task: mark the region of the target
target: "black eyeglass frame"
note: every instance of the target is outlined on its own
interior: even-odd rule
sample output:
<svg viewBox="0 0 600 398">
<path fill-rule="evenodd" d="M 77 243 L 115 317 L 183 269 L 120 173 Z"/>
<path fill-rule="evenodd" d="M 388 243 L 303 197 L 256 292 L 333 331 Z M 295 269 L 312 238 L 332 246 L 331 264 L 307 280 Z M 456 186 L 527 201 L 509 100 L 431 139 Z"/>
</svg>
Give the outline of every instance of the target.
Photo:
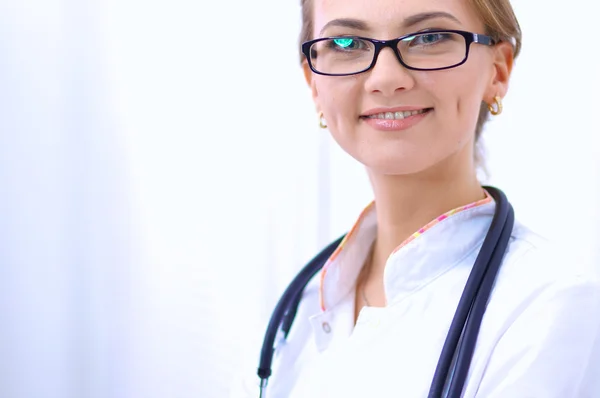
<svg viewBox="0 0 600 398">
<path fill-rule="evenodd" d="M 328 76 L 348 76 L 363 73 L 373 68 L 382 49 L 387 47 L 391 48 L 402 66 L 409 70 L 424 71 L 433 71 L 451 69 L 459 66 L 465 63 L 468 59 L 470 48 L 473 43 L 491 46 L 498 44 L 496 40 L 490 36 L 461 30 L 446 30 L 429 30 L 407 34 L 395 39 L 387 40 L 380 40 L 358 36 L 338 36 L 319 38 L 302 43 L 301 49 L 306 59 L 311 70 L 316 74 Z M 435 33 L 453 33 L 461 35 L 465 40 L 465 56 L 461 62 L 446 67 L 436 68 L 417 68 L 407 65 L 403 60 L 398 47 L 398 43 L 412 36 L 427 34 L 433 34 Z M 366 68 L 357 72 L 338 74 L 320 72 L 314 68 L 311 61 L 310 52 L 311 47 L 317 42 L 334 39 L 335 38 L 353 38 L 367 41 L 372 43 L 375 48 L 372 63 Z"/>
</svg>

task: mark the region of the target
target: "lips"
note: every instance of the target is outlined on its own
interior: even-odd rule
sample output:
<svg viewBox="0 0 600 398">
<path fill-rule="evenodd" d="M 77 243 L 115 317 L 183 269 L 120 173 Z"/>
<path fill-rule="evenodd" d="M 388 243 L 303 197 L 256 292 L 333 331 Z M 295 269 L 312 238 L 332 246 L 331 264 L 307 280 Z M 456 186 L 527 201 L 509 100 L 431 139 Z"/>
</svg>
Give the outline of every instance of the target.
<svg viewBox="0 0 600 398">
<path fill-rule="evenodd" d="M 359 117 L 362 119 L 389 120 L 402 120 L 414 116 L 424 114 L 434 109 L 432 108 L 404 107 L 402 108 L 381 108 L 373 109 L 364 113 L 364 114 Z"/>
<path fill-rule="evenodd" d="M 401 111 L 389 112 L 381 112 L 360 117 L 364 118 L 369 119 L 394 120 L 402 120 L 409 117 L 425 113 L 431 110 L 431 108 L 426 108 L 418 110 Z"/>
<path fill-rule="evenodd" d="M 408 130 L 422 121 L 426 119 L 428 115 L 432 112 L 434 108 L 418 107 L 405 107 L 401 108 L 379 108 L 370 110 L 358 119 L 365 123 L 373 129 L 385 132 L 395 132 Z"/>
</svg>

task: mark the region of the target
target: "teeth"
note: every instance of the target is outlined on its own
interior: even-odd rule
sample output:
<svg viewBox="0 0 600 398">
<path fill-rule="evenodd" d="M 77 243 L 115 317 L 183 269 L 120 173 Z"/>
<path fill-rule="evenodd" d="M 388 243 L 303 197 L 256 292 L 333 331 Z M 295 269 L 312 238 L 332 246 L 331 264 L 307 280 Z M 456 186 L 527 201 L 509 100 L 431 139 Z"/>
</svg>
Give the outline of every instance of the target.
<svg viewBox="0 0 600 398">
<path fill-rule="evenodd" d="M 401 120 L 408 117 L 415 115 L 424 113 L 426 109 L 421 109 L 423 110 L 419 110 L 400 112 L 391 112 L 381 113 L 373 115 L 368 116 L 368 118 L 376 119 L 397 120 Z"/>
</svg>

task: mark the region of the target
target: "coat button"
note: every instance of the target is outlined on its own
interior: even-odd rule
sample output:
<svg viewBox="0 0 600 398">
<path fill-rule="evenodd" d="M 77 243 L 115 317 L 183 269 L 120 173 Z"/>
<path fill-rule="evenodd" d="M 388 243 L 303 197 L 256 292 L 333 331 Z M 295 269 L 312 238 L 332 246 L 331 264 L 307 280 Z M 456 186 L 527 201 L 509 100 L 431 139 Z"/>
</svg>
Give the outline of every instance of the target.
<svg viewBox="0 0 600 398">
<path fill-rule="evenodd" d="M 331 328 L 328 322 L 323 322 L 322 324 L 322 328 L 325 333 L 329 334 L 331 332 Z"/>
</svg>

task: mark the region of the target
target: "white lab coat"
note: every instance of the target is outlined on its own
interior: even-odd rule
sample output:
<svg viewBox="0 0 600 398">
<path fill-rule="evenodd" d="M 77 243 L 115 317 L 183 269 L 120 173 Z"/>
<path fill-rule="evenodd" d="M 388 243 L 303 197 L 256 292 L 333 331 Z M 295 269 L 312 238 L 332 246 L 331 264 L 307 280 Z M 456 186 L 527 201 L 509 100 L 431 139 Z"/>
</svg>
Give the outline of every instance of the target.
<svg viewBox="0 0 600 398">
<path fill-rule="evenodd" d="M 353 323 L 356 278 L 375 236 L 376 219 L 374 206 L 362 215 L 343 248 L 329 264 L 325 273 L 318 274 L 307 288 L 287 342 L 277 350 L 266 398 L 342 398 L 387 397 L 417 398 L 426 397 L 446 335 L 460 296 L 494 213 L 495 203 L 491 202 L 456 214 L 442 221 L 390 256 L 386 264 L 384 283 L 388 305 L 384 308 L 363 307 L 355 327 Z M 463 394 L 464 398 L 600 398 L 600 284 L 596 270 L 572 261 L 558 245 L 553 246 L 517 222 L 483 320 Z M 245 387 L 233 391 L 234 398 L 258 397 L 256 359 L 247 373 Z"/>
</svg>

